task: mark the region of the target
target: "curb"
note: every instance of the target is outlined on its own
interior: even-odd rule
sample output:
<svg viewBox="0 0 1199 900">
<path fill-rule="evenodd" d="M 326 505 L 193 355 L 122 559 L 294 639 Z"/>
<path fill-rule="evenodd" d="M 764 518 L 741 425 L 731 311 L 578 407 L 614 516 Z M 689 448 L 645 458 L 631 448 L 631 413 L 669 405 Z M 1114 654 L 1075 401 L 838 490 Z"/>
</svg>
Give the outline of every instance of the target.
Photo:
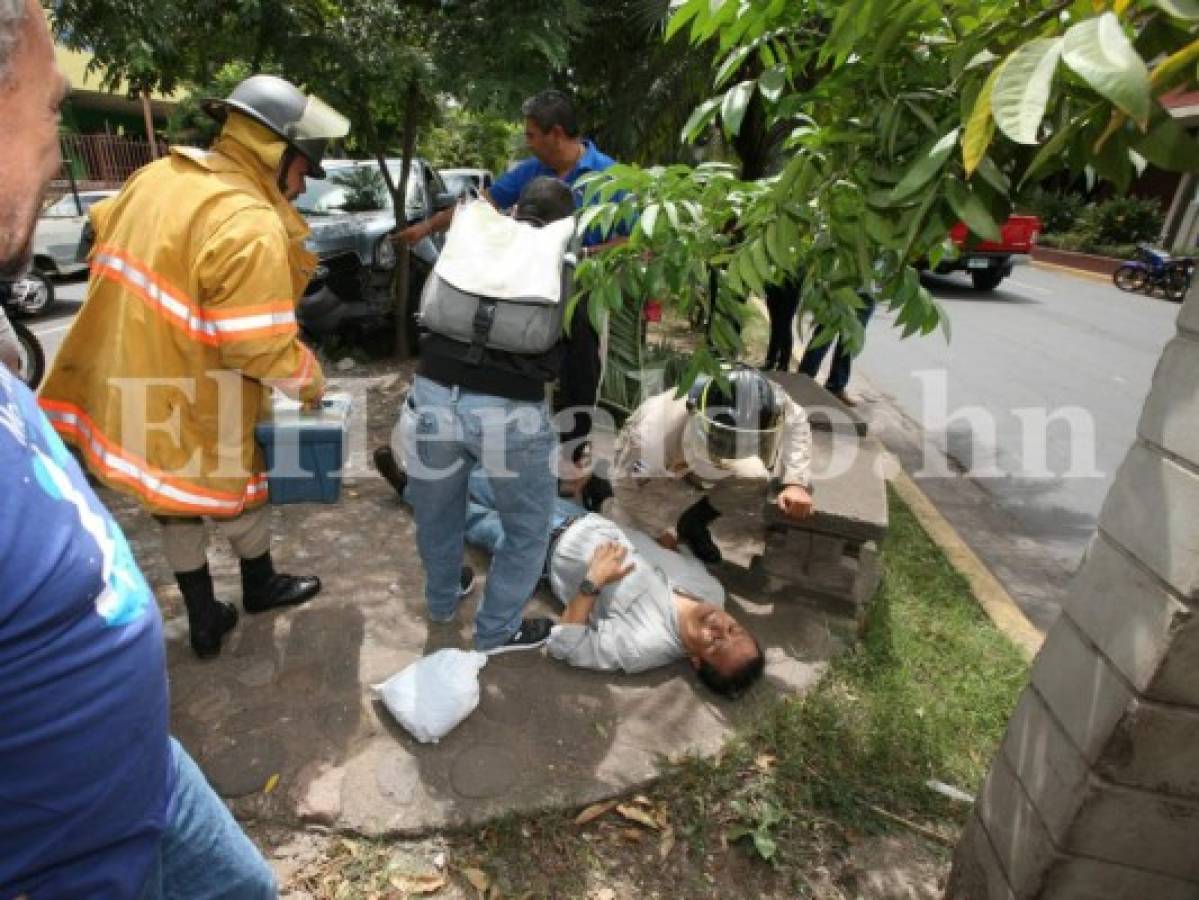
<svg viewBox="0 0 1199 900">
<path fill-rule="evenodd" d="M 1026 661 L 1031 661 L 1040 649 L 1045 638 L 1028 619 L 1002 585 L 927 496 L 901 467 L 896 459 L 890 481 L 925 530 L 946 556 L 953 568 L 965 578 L 978 602 L 997 629 L 1014 644 Z"/>
<path fill-rule="evenodd" d="M 1108 284 L 1112 283 L 1111 277 L 1106 275 L 1072 267 L 1050 263 L 1040 260 L 1030 259 L 1028 264 L 1041 269 L 1058 272 Z"/>
</svg>

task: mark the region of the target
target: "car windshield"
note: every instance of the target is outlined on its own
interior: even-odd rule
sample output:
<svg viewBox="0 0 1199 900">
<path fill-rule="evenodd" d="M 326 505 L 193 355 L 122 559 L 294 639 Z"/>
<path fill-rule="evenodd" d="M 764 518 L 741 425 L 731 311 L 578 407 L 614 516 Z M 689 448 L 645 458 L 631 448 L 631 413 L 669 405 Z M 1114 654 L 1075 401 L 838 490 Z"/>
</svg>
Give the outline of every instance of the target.
<svg viewBox="0 0 1199 900">
<path fill-rule="evenodd" d="M 392 210 L 391 199 L 377 164 L 365 162 L 357 165 L 343 166 L 328 170 L 328 178 L 324 180 L 307 180 L 306 189 L 295 201 L 295 207 L 303 215 L 315 216 L 345 213 Z M 419 207 L 418 180 L 414 167 L 407 187 L 406 206 L 410 209 Z M 388 165 L 391 178 L 398 183 L 400 176 L 400 165 Z"/>
<path fill-rule="evenodd" d="M 80 214 L 79 210 L 81 206 L 83 214 L 87 213 L 91 206 L 111 195 L 105 194 L 92 194 L 80 193 L 79 198 L 79 204 L 77 208 L 74 196 L 69 194 L 55 202 L 45 209 L 41 216 L 45 218 L 66 218 L 75 217 Z"/>
</svg>

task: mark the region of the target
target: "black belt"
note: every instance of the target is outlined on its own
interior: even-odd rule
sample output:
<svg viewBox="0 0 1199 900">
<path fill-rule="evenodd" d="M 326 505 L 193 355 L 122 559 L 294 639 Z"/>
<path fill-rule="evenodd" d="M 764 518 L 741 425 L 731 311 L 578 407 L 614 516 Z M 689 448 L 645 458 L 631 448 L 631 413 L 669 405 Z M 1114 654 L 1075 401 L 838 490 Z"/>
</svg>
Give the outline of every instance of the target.
<svg viewBox="0 0 1199 900">
<path fill-rule="evenodd" d="M 558 541 L 569 528 L 586 516 L 584 515 L 578 515 L 569 517 L 551 531 L 546 557 L 543 574 L 545 577 L 549 577 L 550 568 L 550 564 Z"/>
</svg>

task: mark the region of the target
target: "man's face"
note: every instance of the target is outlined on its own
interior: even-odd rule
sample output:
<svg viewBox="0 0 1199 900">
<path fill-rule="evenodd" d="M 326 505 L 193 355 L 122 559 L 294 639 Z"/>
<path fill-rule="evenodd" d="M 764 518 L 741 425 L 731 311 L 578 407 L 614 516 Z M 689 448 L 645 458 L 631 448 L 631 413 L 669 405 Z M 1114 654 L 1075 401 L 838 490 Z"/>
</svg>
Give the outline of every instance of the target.
<svg viewBox="0 0 1199 900">
<path fill-rule="evenodd" d="M 685 629 L 684 637 L 693 666 L 697 667 L 705 661 L 722 674 L 727 674 L 735 670 L 757 655 L 758 649 L 753 637 L 730 615 L 718 607 L 707 604 L 699 604 Z"/>
<path fill-rule="evenodd" d="M 531 119 L 526 118 L 524 128 L 526 143 L 529 150 L 539 161 L 546 165 L 552 166 L 558 160 L 558 152 L 562 131 L 559 126 L 555 126 L 548 131 L 542 131 L 538 125 Z"/>
<path fill-rule="evenodd" d="M 307 177 L 310 171 L 310 165 L 305 157 L 298 155 L 293 157 L 284 174 L 283 194 L 289 202 L 295 200 L 305 189 Z"/>
<path fill-rule="evenodd" d="M 5 138 L 0 142 L 0 185 L 4 186 L 0 201 L 0 275 L 15 275 L 28 263 L 32 236 L 46 185 L 62 165 L 58 137 L 59 109 L 66 95 L 68 85 L 55 63 L 53 45 L 42 8 L 32 0 L 27 0 L 27 12 L 7 79 L 0 86 L 0 122 L 4 123 Z"/>
</svg>

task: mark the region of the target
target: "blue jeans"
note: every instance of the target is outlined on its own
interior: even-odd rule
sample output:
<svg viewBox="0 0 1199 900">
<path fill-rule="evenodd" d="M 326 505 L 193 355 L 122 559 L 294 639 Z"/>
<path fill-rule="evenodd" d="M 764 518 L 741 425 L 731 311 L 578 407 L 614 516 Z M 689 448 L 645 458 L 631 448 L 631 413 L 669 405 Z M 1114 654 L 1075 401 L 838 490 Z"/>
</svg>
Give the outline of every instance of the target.
<svg viewBox="0 0 1199 900">
<path fill-rule="evenodd" d="M 495 506 L 495 497 L 489 480 L 481 470 L 477 469 L 471 473 L 469 480 L 469 498 L 465 529 L 465 541 L 493 555 L 499 547 L 504 534 L 502 522 Z M 587 510 L 571 501 L 561 497 L 556 497 L 550 524 L 551 531 L 559 527 L 570 518 L 577 518 L 587 514 Z"/>
<path fill-rule="evenodd" d="M 845 389 L 850 380 L 852 359 L 843 339 L 838 335 L 829 375 L 825 385 L 831 392 L 839 392 Z M 821 326 L 815 333 L 799 364 L 798 371 L 811 377 L 815 378 L 832 343 L 831 341 L 818 347 L 810 347 L 825 331 Z M 858 319 L 864 330 L 873 313 L 876 303 L 863 296 L 864 305 L 857 310 Z"/>
<path fill-rule="evenodd" d="M 458 604 L 470 474 L 480 467 L 489 481 L 502 531 L 488 574 L 484 595 L 476 616 L 475 647 L 484 651 L 504 644 L 520 627 L 522 609 L 536 587 L 546 556 L 557 481 L 553 467 L 556 439 L 546 404 L 515 401 L 449 387 L 417 376 L 400 417 L 400 445 L 409 482 L 405 495 L 415 513 L 418 546 L 426 574 L 426 600 L 430 617 L 439 623 L 451 620 Z"/>
<path fill-rule="evenodd" d="M 170 740 L 177 778 L 173 802 L 174 814 L 160 841 L 158 853 L 142 891 L 142 900 L 275 900 L 278 891 L 272 870 L 212 789 L 195 763 L 175 739 Z"/>
</svg>

